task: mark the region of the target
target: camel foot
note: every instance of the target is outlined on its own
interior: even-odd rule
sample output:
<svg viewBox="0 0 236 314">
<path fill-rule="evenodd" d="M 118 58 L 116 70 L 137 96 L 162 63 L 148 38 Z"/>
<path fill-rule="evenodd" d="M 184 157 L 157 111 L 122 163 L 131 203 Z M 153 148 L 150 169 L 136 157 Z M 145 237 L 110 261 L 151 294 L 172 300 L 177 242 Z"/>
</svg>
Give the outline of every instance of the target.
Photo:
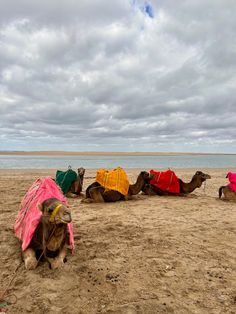
<svg viewBox="0 0 236 314">
<path fill-rule="evenodd" d="M 36 260 L 35 252 L 31 249 L 30 248 L 28 249 L 22 253 L 24 262 L 25 263 L 25 267 L 27 270 L 31 270 L 36 268 L 38 263 L 37 258 Z"/>
<path fill-rule="evenodd" d="M 57 258 L 53 259 L 49 259 L 50 268 L 53 270 L 56 269 L 61 268 L 64 264 L 64 260 L 66 259 L 62 258 L 64 259 L 60 258 Z"/>
<path fill-rule="evenodd" d="M 68 198 L 77 198 L 78 196 L 79 195 L 69 192 L 66 194 L 67 199 Z"/>
<path fill-rule="evenodd" d="M 94 203 L 94 200 L 90 198 L 85 198 L 81 200 L 81 203 Z"/>
</svg>

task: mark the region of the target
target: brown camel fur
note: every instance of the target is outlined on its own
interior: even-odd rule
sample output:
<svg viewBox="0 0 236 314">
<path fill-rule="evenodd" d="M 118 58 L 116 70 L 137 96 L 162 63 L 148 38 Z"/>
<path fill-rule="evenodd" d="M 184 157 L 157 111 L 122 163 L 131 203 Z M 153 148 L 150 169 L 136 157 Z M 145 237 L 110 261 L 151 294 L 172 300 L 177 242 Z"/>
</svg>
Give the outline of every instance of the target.
<svg viewBox="0 0 236 314">
<path fill-rule="evenodd" d="M 232 201 L 236 201 L 236 193 L 229 188 L 228 186 L 221 186 L 219 189 L 219 198 L 221 198 L 223 193 L 224 197 L 223 200 Z"/>
<path fill-rule="evenodd" d="M 145 185 L 145 179 L 146 181 L 149 177 L 149 173 L 145 171 L 142 171 L 138 176 L 135 184 L 129 185 L 128 195 L 126 196 L 125 196 L 119 192 L 114 190 L 105 190 L 105 188 L 101 186 L 98 182 L 95 182 L 88 186 L 86 190 L 86 198 L 81 201 L 87 203 L 94 202 L 114 202 L 122 200 L 128 200 L 132 198 L 132 195 L 135 195 L 139 193 L 143 187 L 144 183 Z"/>
<path fill-rule="evenodd" d="M 166 195 L 184 195 L 188 194 L 192 192 L 197 188 L 200 188 L 203 182 L 211 178 L 211 176 L 200 171 L 197 171 L 194 175 L 189 183 L 186 183 L 179 179 L 180 189 L 180 193 L 169 193 L 168 191 L 164 191 L 148 183 L 151 180 L 147 181 L 142 190 L 145 193 L 143 194 L 152 195 L 161 195 L 159 196 Z"/>
<path fill-rule="evenodd" d="M 64 264 L 66 257 L 66 245 L 68 242 L 68 237 L 67 224 L 72 222 L 71 213 L 68 207 L 63 204 L 55 198 L 51 198 L 38 205 L 40 210 L 42 211 L 42 216 L 40 221 L 36 229 L 32 239 L 28 247 L 22 254 L 26 269 L 34 269 L 37 267 L 39 260 L 36 259 L 43 255 L 48 261 L 51 269 L 55 269 L 60 267 Z M 60 207 L 53 219 L 51 216 L 54 210 L 59 205 Z"/>
<path fill-rule="evenodd" d="M 82 190 L 83 186 L 83 182 L 84 178 L 85 170 L 82 166 L 81 168 L 78 168 L 78 173 L 77 180 L 73 182 L 71 186 L 69 191 L 67 192 L 66 197 L 73 198 L 75 198 L 81 195 Z"/>
</svg>

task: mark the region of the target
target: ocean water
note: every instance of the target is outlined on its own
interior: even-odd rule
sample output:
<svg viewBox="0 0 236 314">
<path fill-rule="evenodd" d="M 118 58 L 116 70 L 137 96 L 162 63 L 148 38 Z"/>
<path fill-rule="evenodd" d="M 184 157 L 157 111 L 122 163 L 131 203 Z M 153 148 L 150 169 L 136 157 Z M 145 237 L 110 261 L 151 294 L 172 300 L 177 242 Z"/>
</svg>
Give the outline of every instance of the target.
<svg viewBox="0 0 236 314">
<path fill-rule="evenodd" d="M 0 168 L 4 169 L 66 169 L 69 165 L 73 168 L 83 167 L 86 168 L 115 168 L 119 166 L 125 168 L 139 168 L 148 169 L 155 168 L 153 169 L 166 168 L 205 168 L 236 168 L 236 155 L 205 155 L 183 156 L 108 156 L 22 156 L 2 155 L 0 158 Z"/>
</svg>

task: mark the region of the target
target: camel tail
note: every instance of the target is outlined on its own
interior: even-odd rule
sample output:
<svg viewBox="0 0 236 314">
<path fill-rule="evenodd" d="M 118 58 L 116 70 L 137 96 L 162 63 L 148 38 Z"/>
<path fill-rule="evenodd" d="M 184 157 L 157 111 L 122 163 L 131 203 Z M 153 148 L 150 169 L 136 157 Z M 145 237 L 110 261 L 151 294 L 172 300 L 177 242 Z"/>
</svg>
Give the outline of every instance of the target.
<svg viewBox="0 0 236 314">
<path fill-rule="evenodd" d="M 219 189 L 219 198 L 221 198 L 224 186 L 221 186 Z"/>
</svg>

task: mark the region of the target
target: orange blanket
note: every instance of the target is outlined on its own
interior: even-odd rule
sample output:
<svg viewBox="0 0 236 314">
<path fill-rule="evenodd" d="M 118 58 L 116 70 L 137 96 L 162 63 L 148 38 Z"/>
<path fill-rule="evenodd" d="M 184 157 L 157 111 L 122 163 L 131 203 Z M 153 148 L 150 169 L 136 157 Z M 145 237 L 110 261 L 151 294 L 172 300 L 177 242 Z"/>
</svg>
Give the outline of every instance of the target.
<svg viewBox="0 0 236 314">
<path fill-rule="evenodd" d="M 126 172 L 121 168 L 119 167 L 110 171 L 109 171 L 105 169 L 100 169 L 97 171 L 96 180 L 103 187 L 108 190 L 114 190 L 119 192 L 124 195 L 128 194 L 129 185 L 129 181 Z"/>
</svg>

